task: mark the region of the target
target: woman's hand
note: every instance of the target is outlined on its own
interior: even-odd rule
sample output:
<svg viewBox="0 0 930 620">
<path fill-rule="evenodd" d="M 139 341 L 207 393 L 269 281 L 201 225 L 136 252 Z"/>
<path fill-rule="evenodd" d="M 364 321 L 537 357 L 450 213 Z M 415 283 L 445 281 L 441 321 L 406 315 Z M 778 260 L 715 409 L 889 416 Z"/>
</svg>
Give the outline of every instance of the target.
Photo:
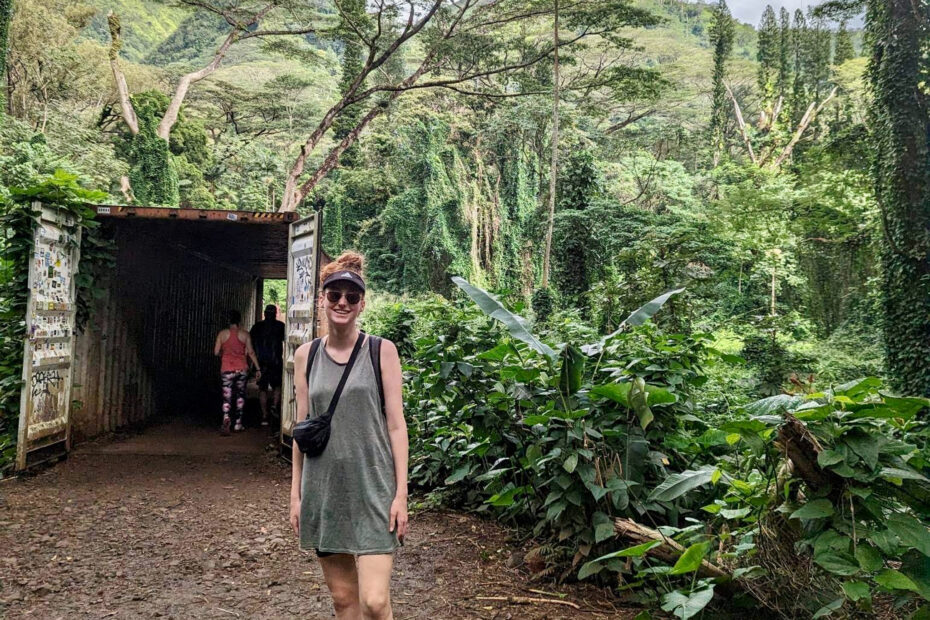
<svg viewBox="0 0 930 620">
<path fill-rule="evenodd" d="M 289 516 L 290 522 L 295 534 L 299 536 L 299 527 L 301 503 L 301 499 L 292 497 L 290 501 L 290 512 Z"/>
<path fill-rule="evenodd" d="M 396 496 L 392 503 L 390 511 L 390 517 L 389 532 L 396 532 L 397 536 L 402 543 L 408 529 L 408 521 L 407 498 L 404 496 Z"/>
</svg>

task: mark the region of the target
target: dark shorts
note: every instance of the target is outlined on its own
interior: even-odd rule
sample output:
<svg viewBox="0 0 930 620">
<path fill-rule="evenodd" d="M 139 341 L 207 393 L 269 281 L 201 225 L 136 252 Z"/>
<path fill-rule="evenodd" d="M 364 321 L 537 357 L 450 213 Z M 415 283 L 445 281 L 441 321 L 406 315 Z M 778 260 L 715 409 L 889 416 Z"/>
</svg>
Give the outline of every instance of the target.
<svg viewBox="0 0 930 620">
<path fill-rule="evenodd" d="M 323 558 L 330 557 L 337 554 L 330 552 L 322 552 L 317 549 L 315 549 L 316 554 L 319 558 Z"/>
<path fill-rule="evenodd" d="M 263 362 L 261 365 L 261 375 L 257 382 L 259 390 L 280 389 L 282 384 L 282 367 L 280 363 L 268 362 Z"/>
</svg>

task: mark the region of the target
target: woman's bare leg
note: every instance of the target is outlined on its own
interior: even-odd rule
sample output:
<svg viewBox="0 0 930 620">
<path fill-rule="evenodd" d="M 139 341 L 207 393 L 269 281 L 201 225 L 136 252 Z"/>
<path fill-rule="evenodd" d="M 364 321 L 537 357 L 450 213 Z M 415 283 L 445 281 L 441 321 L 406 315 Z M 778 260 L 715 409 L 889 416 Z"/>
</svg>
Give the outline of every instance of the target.
<svg viewBox="0 0 930 620">
<path fill-rule="evenodd" d="M 361 618 L 358 574 L 354 556 L 347 554 L 335 554 L 333 555 L 319 558 L 323 571 L 325 580 L 332 596 L 337 620 L 357 620 Z"/>
<path fill-rule="evenodd" d="M 393 559 L 393 555 L 389 554 L 381 555 L 362 555 L 357 558 L 357 570 L 361 617 L 365 620 L 393 620 L 390 598 L 390 583 Z"/>
</svg>

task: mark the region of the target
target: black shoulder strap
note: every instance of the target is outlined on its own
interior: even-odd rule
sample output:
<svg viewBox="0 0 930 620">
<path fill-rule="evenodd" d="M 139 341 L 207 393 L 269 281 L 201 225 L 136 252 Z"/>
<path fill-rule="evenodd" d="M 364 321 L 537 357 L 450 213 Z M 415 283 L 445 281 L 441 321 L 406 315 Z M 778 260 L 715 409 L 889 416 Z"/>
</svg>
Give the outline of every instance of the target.
<svg viewBox="0 0 930 620">
<path fill-rule="evenodd" d="M 321 343 L 321 338 L 315 338 L 312 342 L 308 356 L 306 372 L 306 377 L 309 390 L 310 373 L 314 359 Z"/>
<path fill-rule="evenodd" d="M 365 337 L 364 333 L 360 332 L 357 339 L 348 361 L 344 369 L 338 385 L 333 395 L 329 406 L 325 415 L 331 416 L 333 415 L 348 377 L 355 363 Z"/>
<path fill-rule="evenodd" d="M 382 340 L 380 337 L 369 335 L 370 343 L 369 350 L 372 364 L 377 383 L 382 414 L 386 417 L 385 401 L 381 371 L 380 353 Z"/>
</svg>

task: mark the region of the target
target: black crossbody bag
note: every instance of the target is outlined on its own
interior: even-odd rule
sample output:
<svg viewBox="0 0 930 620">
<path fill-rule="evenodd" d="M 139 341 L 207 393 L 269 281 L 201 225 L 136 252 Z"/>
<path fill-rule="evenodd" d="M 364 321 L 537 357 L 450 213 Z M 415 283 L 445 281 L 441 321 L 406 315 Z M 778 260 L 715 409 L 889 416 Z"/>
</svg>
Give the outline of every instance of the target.
<svg viewBox="0 0 930 620">
<path fill-rule="evenodd" d="M 295 425 L 292 435 L 293 440 L 297 443 L 299 450 L 309 457 L 315 457 L 321 455 L 330 439 L 331 423 L 337 405 L 347 379 L 354 365 L 366 334 L 360 332 L 350 357 L 344 370 L 338 385 L 325 414 L 314 418 L 309 418 Z M 318 346 L 312 348 L 308 361 L 308 385 L 309 383 L 309 369 Z"/>
</svg>

